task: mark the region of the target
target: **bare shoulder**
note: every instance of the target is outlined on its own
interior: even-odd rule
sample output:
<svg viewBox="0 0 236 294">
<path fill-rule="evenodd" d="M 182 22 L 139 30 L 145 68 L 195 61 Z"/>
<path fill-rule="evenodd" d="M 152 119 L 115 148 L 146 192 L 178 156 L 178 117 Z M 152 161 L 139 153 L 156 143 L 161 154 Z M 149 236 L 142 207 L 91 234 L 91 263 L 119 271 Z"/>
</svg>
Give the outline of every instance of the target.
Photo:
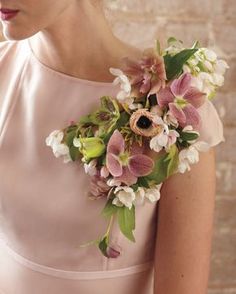
<svg viewBox="0 0 236 294">
<path fill-rule="evenodd" d="M 206 293 L 208 279 L 213 223 L 215 192 L 215 151 L 213 146 L 206 152 L 199 153 L 199 162 L 191 166 L 191 170 L 182 174 L 178 173 L 171 176 L 166 180 L 162 186 L 158 209 L 158 232 L 156 241 L 155 260 L 155 293 L 174 293 L 178 294 L 193 293 Z M 191 292 L 193 288 L 195 292 Z"/>
</svg>

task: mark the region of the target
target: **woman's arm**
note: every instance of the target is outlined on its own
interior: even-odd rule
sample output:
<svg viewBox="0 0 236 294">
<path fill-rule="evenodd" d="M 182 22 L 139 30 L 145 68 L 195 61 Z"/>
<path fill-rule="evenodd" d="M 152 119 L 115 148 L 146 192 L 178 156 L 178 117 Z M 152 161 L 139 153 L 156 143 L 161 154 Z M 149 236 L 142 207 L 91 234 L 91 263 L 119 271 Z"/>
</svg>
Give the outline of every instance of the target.
<svg viewBox="0 0 236 294">
<path fill-rule="evenodd" d="M 182 174 L 175 174 L 166 180 L 161 189 L 161 197 L 159 201 L 158 226 L 155 255 L 155 271 L 154 294 L 206 294 L 207 290 L 209 274 L 214 211 L 215 191 L 215 152 L 213 147 L 207 152 L 199 152 L 200 158 L 199 163 L 191 165 L 191 170 Z"/>
</svg>

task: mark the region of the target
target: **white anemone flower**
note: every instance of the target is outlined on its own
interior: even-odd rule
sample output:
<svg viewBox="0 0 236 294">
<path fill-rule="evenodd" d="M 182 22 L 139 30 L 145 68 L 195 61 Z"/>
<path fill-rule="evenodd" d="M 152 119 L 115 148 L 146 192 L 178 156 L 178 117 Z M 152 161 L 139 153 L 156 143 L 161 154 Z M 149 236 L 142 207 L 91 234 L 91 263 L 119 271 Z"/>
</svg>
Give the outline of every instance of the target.
<svg viewBox="0 0 236 294">
<path fill-rule="evenodd" d="M 55 157 L 59 158 L 57 157 L 63 156 L 63 160 L 65 164 L 66 163 L 72 161 L 71 156 L 70 158 L 69 148 L 66 144 L 62 143 L 61 143 L 64 135 L 62 131 L 58 130 L 55 130 L 49 134 L 45 141 L 47 146 L 50 146 L 52 149 L 55 156 Z"/>
<path fill-rule="evenodd" d="M 114 68 L 110 68 L 109 70 L 112 75 L 116 76 L 116 77 L 113 82 L 116 85 L 120 84 L 121 91 L 119 92 L 118 93 L 116 98 L 117 98 L 120 103 L 126 104 L 130 106 L 133 104 L 134 100 L 131 96 L 131 92 L 132 88 L 130 82 L 128 78 L 123 72 L 122 70 Z"/>
</svg>

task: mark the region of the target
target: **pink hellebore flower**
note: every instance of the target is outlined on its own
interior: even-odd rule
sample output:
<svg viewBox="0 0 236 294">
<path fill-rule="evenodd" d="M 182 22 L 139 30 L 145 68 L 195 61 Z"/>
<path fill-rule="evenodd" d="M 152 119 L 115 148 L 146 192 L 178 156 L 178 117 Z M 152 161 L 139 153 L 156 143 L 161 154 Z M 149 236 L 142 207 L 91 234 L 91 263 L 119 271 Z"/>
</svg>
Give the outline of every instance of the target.
<svg viewBox="0 0 236 294">
<path fill-rule="evenodd" d="M 206 97 L 205 93 L 201 92 L 196 88 L 191 86 L 192 77 L 190 73 L 185 73 L 173 81 L 172 82 L 169 87 L 161 90 L 157 96 L 158 105 L 162 108 L 168 106 L 170 112 L 178 121 L 181 127 L 185 127 L 187 125 L 192 125 L 197 130 L 200 126 L 200 116 L 197 110 L 204 102 Z"/>
<path fill-rule="evenodd" d="M 147 155 L 141 154 L 142 148 L 134 144 L 131 148 L 130 153 L 125 150 L 125 141 L 121 133 L 116 129 L 110 138 L 107 146 L 106 165 L 109 171 L 114 178 L 124 183 L 129 186 L 136 183 L 138 177 L 144 176 L 149 174 L 152 170 L 154 166 L 154 161 L 149 157 Z"/>
<path fill-rule="evenodd" d="M 166 74 L 164 60 L 162 56 L 158 55 L 153 48 L 149 48 L 143 51 L 143 55 L 141 59 L 137 61 L 133 60 L 128 57 L 123 58 L 127 66 L 123 68 L 123 72 L 129 77 L 130 83 L 132 86 L 132 94 L 139 97 L 144 95 L 148 93 L 148 96 L 157 93 L 160 89 L 165 87 Z"/>
<path fill-rule="evenodd" d="M 111 187 L 107 185 L 106 180 L 98 175 L 95 175 L 91 177 L 90 182 L 90 189 L 89 198 L 93 200 L 104 197 L 107 197 L 108 195 L 108 193 L 111 188 Z"/>
</svg>

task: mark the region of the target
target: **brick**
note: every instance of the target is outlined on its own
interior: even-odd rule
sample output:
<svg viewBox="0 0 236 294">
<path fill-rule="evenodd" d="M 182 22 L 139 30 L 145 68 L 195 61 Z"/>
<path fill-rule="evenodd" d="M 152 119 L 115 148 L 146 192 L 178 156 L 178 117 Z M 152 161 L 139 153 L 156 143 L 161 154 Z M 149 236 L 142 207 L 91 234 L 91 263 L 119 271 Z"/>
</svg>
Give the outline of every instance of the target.
<svg viewBox="0 0 236 294">
<path fill-rule="evenodd" d="M 235 0 L 214 0 L 214 7 L 213 5 L 214 13 L 214 17 L 219 17 L 228 20 L 234 20 L 235 22 L 236 9 Z"/>
<path fill-rule="evenodd" d="M 229 162 L 228 162 L 221 161 L 217 163 L 217 170 L 216 174 L 217 178 L 217 192 L 224 195 L 228 196 L 229 195 L 234 195 L 232 194 L 236 193 L 236 185 L 235 187 L 236 179 L 236 164 Z"/>
<path fill-rule="evenodd" d="M 193 45 L 194 41 L 199 40 L 202 46 L 206 46 L 208 43 L 209 38 L 209 34 L 207 28 L 207 24 L 204 22 L 196 22 L 198 23 L 191 21 L 180 21 L 179 19 L 173 21 L 171 20 L 167 22 L 166 27 L 166 32 L 165 30 L 166 37 L 173 36 L 183 41 L 186 47 L 191 46 Z"/>
<path fill-rule="evenodd" d="M 170 17 L 171 16 L 192 17 L 190 18 L 197 17 L 204 18 L 209 15 L 211 11 L 212 5 L 211 1 L 200 0 L 196 1 L 191 1 L 191 5 L 186 5 L 186 0 L 169 0 L 161 1 L 155 0 L 151 1 L 135 0 L 119 0 L 115 1 L 106 1 L 106 5 L 110 7 L 115 10 L 126 12 L 130 12 L 135 13 L 140 15 L 147 14 L 155 14 L 158 16 L 162 15 Z M 201 8 L 204 7 L 204 9 Z"/>
</svg>

